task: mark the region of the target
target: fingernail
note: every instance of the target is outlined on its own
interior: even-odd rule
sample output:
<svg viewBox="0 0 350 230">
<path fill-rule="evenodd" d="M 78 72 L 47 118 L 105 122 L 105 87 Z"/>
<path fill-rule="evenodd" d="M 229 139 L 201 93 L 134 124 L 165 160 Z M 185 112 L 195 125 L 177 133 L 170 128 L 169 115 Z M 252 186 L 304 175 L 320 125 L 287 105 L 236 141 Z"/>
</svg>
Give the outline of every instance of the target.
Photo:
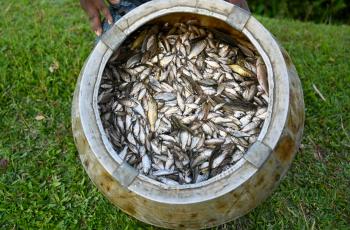
<svg viewBox="0 0 350 230">
<path fill-rule="evenodd" d="M 95 30 L 95 34 L 98 36 L 102 35 L 101 34 L 101 31 L 99 30 Z"/>
<path fill-rule="evenodd" d="M 111 19 L 108 19 L 108 24 L 111 25 L 113 23 Z"/>
<path fill-rule="evenodd" d="M 119 4 L 120 1 L 118 0 L 110 0 L 109 2 L 112 4 Z"/>
</svg>

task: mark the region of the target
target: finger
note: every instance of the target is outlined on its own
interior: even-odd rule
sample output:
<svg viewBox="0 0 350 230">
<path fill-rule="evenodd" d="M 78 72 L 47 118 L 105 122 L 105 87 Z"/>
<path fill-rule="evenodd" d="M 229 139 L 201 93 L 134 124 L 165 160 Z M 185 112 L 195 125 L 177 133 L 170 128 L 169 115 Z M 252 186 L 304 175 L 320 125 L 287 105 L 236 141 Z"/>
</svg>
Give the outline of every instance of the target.
<svg viewBox="0 0 350 230">
<path fill-rule="evenodd" d="M 107 20 L 108 23 L 111 24 L 113 23 L 113 19 L 109 10 L 105 4 L 100 10 L 101 10 L 103 15 L 104 15 Z"/>
<path fill-rule="evenodd" d="M 93 30 L 97 36 L 101 36 L 102 32 L 101 22 L 100 17 L 98 12 L 97 12 L 93 14 L 89 17 L 89 18 L 91 26 Z"/>
<path fill-rule="evenodd" d="M 109 10 L 104 1 L 105 0 L 95 1 L 96 6 L 102 13 L 107 20 L 108 23 L 111 24 L 113 23 L 113 19 Z"/>
<path fill-rule="evenodd" d="M 82 7 L 88 16 L 92 30 L 94 31 L 97 36 L 100 36 L 102 33 L 101 23 L 100 18 L 99 11 L 97 7 L 92 0 L 80 0 L 81 7 Z"/>
<path fill-rule="evenodd" d="M 112 4 L 119 4 L 120 0 L 109 0 L 109 3 Z"/>
</svg>

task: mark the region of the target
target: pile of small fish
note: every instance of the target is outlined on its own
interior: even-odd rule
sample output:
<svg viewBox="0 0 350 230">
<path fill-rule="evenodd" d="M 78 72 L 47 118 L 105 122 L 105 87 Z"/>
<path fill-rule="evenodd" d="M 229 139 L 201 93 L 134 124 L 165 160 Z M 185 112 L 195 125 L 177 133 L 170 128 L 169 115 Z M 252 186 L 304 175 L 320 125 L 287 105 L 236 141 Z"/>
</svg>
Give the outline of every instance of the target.
<svg viewBox="0 0 350 230">
<path fill-rule="evenodd" d="M 98 102 L 101 118 L 106 134 L 119 156 L 144 175 L 163 183 L 173 185 L 199 183 L 217 175 L 231 167 L 240 160 L 251 144 L 255 142 L 267 115 L 268 95 L 268 87 L 266 67 L 262 59 L 257 52 L 238 43 L 227 41 L 221 32 L 198 26 L 197 21 L 189 21 L 184 23 L 153 25 L 142 28 L 136 35 L 124 43 L 122 47 L 111 57 L 104 71 L 99 91 Z"/>
</svg>

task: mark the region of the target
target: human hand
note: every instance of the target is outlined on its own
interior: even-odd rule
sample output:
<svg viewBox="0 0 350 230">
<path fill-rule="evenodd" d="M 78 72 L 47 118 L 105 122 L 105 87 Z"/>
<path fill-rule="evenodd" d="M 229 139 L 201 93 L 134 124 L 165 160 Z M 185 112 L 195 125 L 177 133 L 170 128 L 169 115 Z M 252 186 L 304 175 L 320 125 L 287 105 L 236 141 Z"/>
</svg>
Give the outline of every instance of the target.
<svg viewBox="0 0 350 230">
<path fill-rule="evenodd" d="M 81 7 L 82 7 L 87 14 L 88 15 L 91 26 L 96 35 L 99 36 L 102 34 L 101 17 L 100 19 L 101 14 L 103 14 L 109 24 L 113 24 L 113 20 L 108 8 L 104 0 L 80 0 Z M 249 11 L 249 8 L 246 0 L 225 0 L 231 3 L 235 4 L 248 11 Z M 110 0 L 108 1 L 112 4 L 117 4 L 121 1 L 119 0 Z"/>
<path fill-rule="evenodd" d="M 113 23 L 113 19 L 107 6 L 104 0 L 80 0 L 80 4 L 83 9 L 87 14 L 88 15 L 91 26 L 91 27 L 98 37 L 102 34 L 101 17 L 101 13 L 105 17 L 108 23 L 111 24 Z M 110 0 L 108 1 L 112 4 L 118 4 L 120 0 Z"/>
<path fill-rule="evenodd" d="M 250 11 L 248 4 L 246 0 L 225 0 L 240 7 L 248 11 Z"/>
</svg>

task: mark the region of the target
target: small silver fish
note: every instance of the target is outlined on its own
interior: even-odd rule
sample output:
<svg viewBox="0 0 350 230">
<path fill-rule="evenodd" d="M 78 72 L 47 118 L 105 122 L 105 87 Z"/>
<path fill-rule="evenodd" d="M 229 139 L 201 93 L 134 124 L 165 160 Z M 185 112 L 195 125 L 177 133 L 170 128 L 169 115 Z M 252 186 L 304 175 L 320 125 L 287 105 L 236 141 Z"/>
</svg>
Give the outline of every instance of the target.
<svg viewBox="0 0 350 230">
<path fill-rule="evenodd" d="M 159 180 L 163 183 L 167 185 L 175 186 L 180 184 L 176 181 L 165 177 L 159 177 Z"/>
<path fill-rule="evenodd" d="M 155 101 L 156 100 L 165 101 L 171 101 L 176 99 L 176 94 L 172 93 L 165 92 L 167 93 L 159 93 L 154 96 Z"/>
<path fill-rule="evenodd" d="M 268 115 L 267 109 L 269 101 L 267 75 L 267 69 L 262 59 L 251 44 L 240 40 L 234 41 L 222 32 L 202 27 L 196 19 L 185 22 L 159 24 L 142 29 L 141 33 L 121 47 L 123 52 L 116 52 L 108 62 L 102 76 L 97 100 L 101 120 L 107 136 L 113 147 L 117 150 L 119 157 L 146 176 L 169 186 L 195 183 L 199 183 L 217 175 L 233 166 L 257 139 L 264 121 Z"/>
<path fill-rule="evenodd" d="M 267 70 L 266 67 L 262 58 L 260 57 L 259 56 L 256 62 L 257 75 L 257 79 L 258 79 L 260 85 L 266 93 L 270 92 L 268 90 Z"/>
<path fill-rule="evenodd" d="M 142 157 L 142 161 L 143 169 L 144 174 L 148 174 L 151 168 L 151 161 L 148 155 L 146 154 L 145 153 Z"/>
<path fill-rule="evenodd" d="M 209 139 L 205 141 L 205 144 L 208 145 L 220 145 L 224 143 L 225 141 L 225 139 L 219 138 L 215 138 L 213 139 Z"/>
<path fill-rule="evenodd" d="M 153 98 L 152 96 L 149 96 L 148 105 L 148 113 L 147 115 L 149 122 L 152 133 L 153 132 L 155 131 L 155 123 L 158 117 L 158 108 L 157 103 Z"/>
<path fill-rule="evenodd" d="M 190 137 L 189 133 L 187 131 L 183 131 L 181 132 L 180 133 L 180 141 L 182 150 L 186 150 L 187 143 Z"/>
<path fill-rule="evenodd" d="M 209 149 L 207 149 L 202 152 L 194 159 L 192 163 L 192 167 L 194 167 L 198 165 L 200 163 L 209 159 L 210 155 L 211 156 L 213 152 L 213 150 Z"/>
<path fill-rule="evenodd" d="M 168 135 L 162 134 L 163 135 L 159 135 L 159 136 L 162 140 L 172 142 L 176 142 L 176 139 L 173 137 Z"/>
<path fill-rule="evenodd" d="M 177 103 L 179 107 L 182 112 L 185 110 L 185 103 L 180 93 L 181 92 L 177 92 Z"/>
<path fill-rule="evenodd" d="M 216 168 L 224 161 L 226 157 L 229 153 L 228 151 L 224 151 L 224 152 L 219 155 L 219 156 L 215 158 L 212 164 L 212 168 Z"/>
<path fill-rule="evenodd" d="M 165 56 L 160 60 L 159 64 L 160 62 L 160 66 L 164 68 L 165 67 L 170 64 L 170 62 L 174 59 L 175 55 L 167 55 L 169 56 Z"/>
<path fill-rule="evenodd" d="M 191 50 L 190 54 L 188 55 L 188 59 L 192 59 L 193 57 L 197 57 L 205 48 L 207 44 L 205 40 L 200 40 L 202 41 L 197 42 L 193 47 Z"/>
</svg>

